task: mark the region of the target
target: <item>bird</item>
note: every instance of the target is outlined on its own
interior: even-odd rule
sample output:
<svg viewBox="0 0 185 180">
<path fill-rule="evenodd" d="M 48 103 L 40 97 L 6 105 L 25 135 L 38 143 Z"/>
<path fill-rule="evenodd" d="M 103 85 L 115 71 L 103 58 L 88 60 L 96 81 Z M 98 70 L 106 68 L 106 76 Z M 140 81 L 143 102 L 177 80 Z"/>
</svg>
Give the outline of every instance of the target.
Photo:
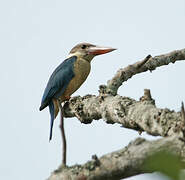
<svg viewBox="0 0 185 180">
<path fill-rule="evenodd" d="M 50 77 L 46 87 L 41 101 L 41 105 L 39 109 L 41 111 L 47 107 L 48 106 L 49 106 L 50 118 L 50 129 L 49 142 L 52 138 L 52 132 L 54 120 L 57 116 L 59 111 L 61 108 L 60 104 L 65 101 L 69 100 L 72 94 L 81 86 L 88 76 L 90 72 L 91 68 L 91 62 L 94 57 L 98 55 L 104 54 L 116 50 L 115 48 L 106 47 L 94 45 L 89 43 L 81 43 L 76 45 L 76 46 L 72 48 L 67 57 L 54 71 Z"/>
</svg>

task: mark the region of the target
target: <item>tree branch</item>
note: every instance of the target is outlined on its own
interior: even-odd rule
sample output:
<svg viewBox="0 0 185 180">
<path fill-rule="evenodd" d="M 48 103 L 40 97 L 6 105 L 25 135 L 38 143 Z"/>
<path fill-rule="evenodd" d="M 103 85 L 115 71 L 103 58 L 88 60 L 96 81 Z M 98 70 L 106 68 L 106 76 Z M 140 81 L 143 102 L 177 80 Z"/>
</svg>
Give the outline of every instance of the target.
<svg viewBox="0 0 185 180">
<path fill-rule="evenodd" d="M 145 94 L 141 97 L 139 101 L 126 97 L 118 96 L 120 95 L 113 96 L 109 95 L 105 96 L 99 96 L 89 95 L 82 97 L 79 96 L 71 98 L 69 102 L 65 103 L 64 108 L 64 113 L 65 117 L 72 117 L 76 116 L 81 122 L 86 124 L 90 123 L 95 120 L 103 119 L 107 123 L 112 123 L 110 124 L 116 123 L 121 124 L 123 127 L 136 130 L 140 132 L 144 131 L 151 135 L 156 136 L 161 136 L 165 137 L 174 134 L 182 134 L 184 120 L 183 120 L 180 112 L 170 111 L 168 108 L 162 109 L 156 107 L 155 102 L 152 98 L 150 93 L 148 91 L 150 90 L 145 90 Z"/>
<path fill-rule="evenodd" d="M 123 97 L 117 94 L 118 88 L 126 81 L 134 75 L 148 70 L 152 71 L 161 66 L 176 62 L 176 61 L 185 60 L 185 49 L 182 49 L 166 54 L 154 57 L 148 56 L 143 60 L 135 63 L 125 68 L 119 70 L 113 78 L 107 82 L 107 86 L 101 84 L 98 96 L 90 95 L 82 97 L 78 96 L 72 98 L 64 104 L 64 117 L 76 117 L 83 123 L 90 123 L 94 120 L 102 119 L 107 123 L 118 123 L 123 127 L 124 127 L 136 130 L 140 133 L 144 131 L 154 136 L 161 136 L 166 137 L 159 140 L 153 141 L 149 141 L 139 138 L 132 142 L 126 147 L 121 150 L 102 156 L 99 160 L 95 155 L 92 160 L 82 165 L 77 165 L 70 167 L 61 167 L 52 174 L 48 180 L 58 180 L 62 179 L 69 180 L 116 180 L 143 173 L 149 172 L 149 170 L 144 169 L 142 165 L 143 165 L 146 159 L 154 153 L 163 150 L 167 150 L 180 156 L 184 161 L 185 155 L 185 145 L 184 147 L 185 139 L 185 116 L 184 105 L 182 104 L 181 112 L 170 111 L 168 108 L 162 109 L 156 107 L 155 102 L 151 95 L 150 90 L 146 89 L 144 91 L 144 95 L 137 101 L 128 97 Z"/>
<path fill-rule="evenodd" d="M 184 123 L 179 112 L 170 111 L 169 109 L 160 109 L 155 106 L 155 101 L 151 97 L 150 91 L 144 90 L 146 91 L 143 97 L 138 101 L 127 97 L 123 97 L 116 95 L 118 89 L 124 81 L 126 81 L 134 75 L 140 73 L 150 70 L 150 71 L 154 70 L 158 67 L 171 63 L 175 63 L 176 61 L 185 60 L 185 49 L 183 49 L 170 52 L 170 53 L 152 57 L 149 55 L 143 60 L 135 63 L 124 68 L 119 70 L 113 78 L 109 80 L 107 86 L 101 84 L 99 92 L 100 92 L 99 96 L 88 95 L 83 97 L 78 96 L 70 99 L 70 101 L 65 104 L 64 108 L 64 112 L 66 117 L 72 117 L 76 116 L 82 123 L 90 123 L 94 120 L 104 119 L 107 123 L 119 123 L 124 127 L 137 130 L 140 132 L 145 131 L 149 134 L 156 136 L 158 135 L 162 136 L 166 136 L 182 132 L 182 127 Z"/>
<path fill-rule="evenodd" d="M 163 138 L 158 140 L 152 141 L 148 141 L 142 138 L 138 138 L 132 142 L 126 147 L 122 149 L 103 156 L 99 159 L 94 155 L 92 160 L 87 162 L 83 165 L 76 165 L 69 167 L 64 168 L 60 168 L 54 172 L 52 174 L 48 180 L 64 180 L 62 179 L 69 180 L 117 180 L 139 174 L 145 173 L 152 172 L 152 170 L 148 170 L 143 167 L 144 164 L 147 159 L 157 152 L 163 151 L 167 151 L 175 154 L 179 156 L 183 161 L 185 158 L 185 149 L 184 142 L 180 140 L 178 136 L 170 136 L 172 137 Z"/>
<path fill-rule="evenodd" d="M 119 70 L 117 72 L 114 77 L 110 80 L 108 81 L 107 86 L 104 86 L 104 85 L 99 88 L 103 90 L 103 92 L 107 92 L 109 94 L 116 95 L 117 93 L 118 88 L 122 85 L 122 83 L 126 81 L 133 76 L 140 73 L 145 72 L 149 70 L 152 71 L 161 66 L 167 65 L 170 63 L 175 63 L 176 61 L 185 60 L 185 49 L 181 49 L 183 50 L 179 50 L 173 51 L 169 53 L 153 57 L 150 55 L 147 56 L 144 60 L 140 61 L 137 62 L 133 64 Z"/>
</svg>

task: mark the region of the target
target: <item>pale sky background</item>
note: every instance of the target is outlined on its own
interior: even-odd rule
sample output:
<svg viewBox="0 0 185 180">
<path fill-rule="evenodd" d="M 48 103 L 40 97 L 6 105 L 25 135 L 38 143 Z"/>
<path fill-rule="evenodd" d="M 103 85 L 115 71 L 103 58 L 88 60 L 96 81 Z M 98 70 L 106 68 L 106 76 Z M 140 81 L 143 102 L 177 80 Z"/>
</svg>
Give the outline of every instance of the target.
<svg viewBox="0 0 185 180">
<path fill-rule="evenodd" d="M 7 1 L 0 0 L 0 63 L 1 61 L 0 71 L 1 93 L 0 92 L 1 105 L 0 112 L 1 116 L 0 137 L 0 179 L 5 180 L 40 180 L 48 178 L 50 173 L 60 165 L 61 159 L 61 140 L 59 128 L 59 117 L 55 122 L 53 140 L 48 143 L 50 117 L 47 109 L 41 112 L 38 111 L 43 92 L 49 77 L 55 68 L 59 64 L 64 60 L 71 48 L 79 42 L 86 42 L 118 48 L 118 50 L 108 54 L 97 57 L 93 60 L 91 73 L 87 80 L 83 85 L 74 95 L 98 94 L 98 86 L 107 82 L 115 73 L 120 68 L 126 66 L 144 58 L 149 54 L 154 56 L 180 49 L 185 48 L 185 0 L 179 0 L 98 0 L 87 1 L 83 0 L 5 0 Z M 89 125 L 83 125 L 75 118 L 65 120 L 68 148 L 67 161 L 69 166 L 78 163 L 83 163 L 90 159 L 93 154 L 102 155 L 122 148 L 139 136 L 137 132 L 120 127 L 120 125 L 108 125 L 101 120 L 95 121 Z M 143 95 L 143 89 L 147 88 L 151 89 L 152 96 L 156 101 L 157 106 L 163 108 L 167 107 L 175 110 L 179 112 L 181 101 L 185 101 L 185 93 L 184 76 L 185 62 L 183 61 L 168 66 L 159 68 L 151 73 L 147 72 L 135 76 L 124 84 L 119 90 L 120 95 L 138 99 Z M 155 175 L 142 175 L 128 178 L 128 180 L 156 180 L 160 178 Z M 143 133 L 141 137 L 151 139 L 155 139 Z"/>
</svg>

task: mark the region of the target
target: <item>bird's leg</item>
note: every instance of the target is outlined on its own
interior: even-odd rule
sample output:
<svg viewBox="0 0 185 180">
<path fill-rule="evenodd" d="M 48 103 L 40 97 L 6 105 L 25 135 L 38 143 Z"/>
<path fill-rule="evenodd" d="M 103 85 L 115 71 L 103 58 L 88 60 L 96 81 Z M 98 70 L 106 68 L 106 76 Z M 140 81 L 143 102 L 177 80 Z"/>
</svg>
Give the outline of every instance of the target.
<svg viewBox="0 0 185 180">
<path fill-rule="evenodd" d="M 65 134 L 64 125 L 63 109 L 63 108 L 60 100 L 57 100 L 59 107 L 61 117 L 60 121 L 61 119 L 60 124 L 60 126 L 62 139 L 63 147 L 62 162 L 62 166 L 66 166 L 66 149 L 67 147 Z"/>
</svg>

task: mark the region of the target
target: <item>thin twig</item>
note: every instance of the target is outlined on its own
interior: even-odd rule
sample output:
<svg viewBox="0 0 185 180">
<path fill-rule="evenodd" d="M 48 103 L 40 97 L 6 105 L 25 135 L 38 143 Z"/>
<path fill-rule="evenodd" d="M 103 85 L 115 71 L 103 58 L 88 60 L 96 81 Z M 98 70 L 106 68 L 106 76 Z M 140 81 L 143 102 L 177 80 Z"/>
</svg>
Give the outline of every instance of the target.
<svg viewBox="0 0 185 180">
<path fill-rule="evenodd" d="M 59 126 L 61 130 L 61 133 L 63 146 L 62 150 L 63 148 L 62 161 L 62 165 L 65 166 L 66 166 L 66 160 L 67 146 L 65 133 L 64 126 L 64 119 L 63 112 L 63 108 L 61 104 L 60 100 L 58 100 L 59 110 L 60 108 L 60 113 L 61 117 L 60 126 Z"/>
<path fill-rule="evenodd" d="M 182 118 L 184 122 L 184 126 L 185 124 L 185 116 L 184 103 L 182 101 L 181 108 L 181 112 Z"/>
<path fill-rule="evenodd" d="M 181 106 L 181 119 L 182 117 L 181 129 L 183 134 L 183 138 L 180 140 L 184 139 L 185 139 L 185 115 L 184 104 L 182 101 Z M 185 140 L 184 140 L 184 141 L 185 141 Z"/>
</svg>

